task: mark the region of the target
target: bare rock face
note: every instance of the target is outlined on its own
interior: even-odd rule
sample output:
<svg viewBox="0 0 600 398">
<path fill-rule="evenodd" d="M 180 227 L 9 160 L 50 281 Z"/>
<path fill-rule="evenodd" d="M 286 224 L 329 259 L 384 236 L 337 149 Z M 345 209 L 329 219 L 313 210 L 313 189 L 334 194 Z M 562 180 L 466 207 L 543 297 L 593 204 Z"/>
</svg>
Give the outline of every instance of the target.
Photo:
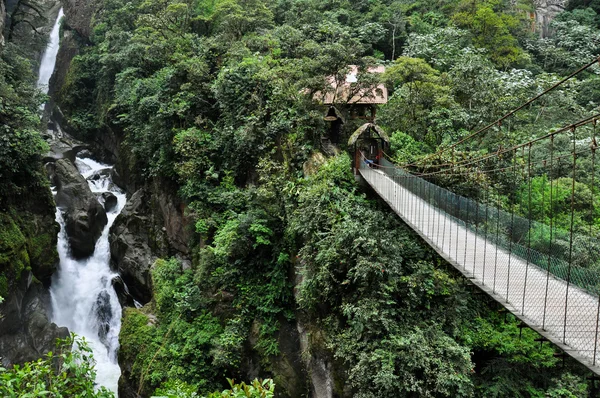
<svg viewBox="0 0 600 398">
<path fill-rule="evenodd" d="M 118 200 L 116 196 L 113 193 L 109 192 L 103 192 L 101 196 L 103 201 L 104 207 L 106 211 L 106 212 L 110 212 L 114 210 L 117 206 L 118 204 Z"/>
<path fill-rule="evenodd" d="M 6 18 L 6 8 L 4 2 L 4 0 L 0 0 L 0 47 L 4 46 L 5 42 L 5 40 L 2 33 L 4 29 L 4 22 Z"/>
<path fill-rule="evenodd" d="M 535 17 L 536 27 L 542 37 L 546 37 L 552 34 L 549 27 L 550 23 L 557 15 L 565 10 L 568 0 L 534 0 L 535 10 Z"/>
<path fill-rule="evenodd" d="M 94 0 L 65 0 L 63 2 L 65 15 L 67 16 L 68 25 L 80 35 L 87 39 L 90 36 L 91 30 L 91 20 L 93 16 L 95 8 Z"/>
<path fill-rule="evenodd" d="M 64 212 L 66 229 L 73 257 L 78 258 L 84 258 L 92 255 L 97 241 L 108 221 L 105 210 L 91 191 L 87 183 L 70 160 L 61 159 L 56 162 L 54 177 L 54 182 L 57 188 L 56 202 L 59 208 Z"/>
<path fill-rule="evenodd" d="M 21 283 L 10 291 L 5 302 L 0 305 L 0 346 L 1 364 L 5 366 L 36 360 L 50 351 L 54 351 L 56 338 L 67 338 L 69 334 L 68 329 L 49 322 L 48 311 L 50 307 L 49 294 L 40 283 L 33 282 L 31 276 L 24 275 L 21 279 Z"/>
<path fill-rule="evenodd" d="M 112 264 L 119 272 L 134 298 L 143 303 L 147 303 L 152 297 L 152 290 L 150 269 L 156 259 L 171 256 L 176 256 L 185 259 L 189 254 L 188 244 L 191 238 L 191 232 L 189 222 L 184 215 L 181 203 L 166 189 L 156 180 L 152 185 L 139 189 L 129 198 L 127 203 L 111 228 L 109 238 Z"/>
<path fill-rule="evenodd" d="M 152 298 L 152 284 L 150 270 L 158 255 L 167 254 L 168 248 L 165 232 L 157 228 L 152 217 L 152 213 L 148 207 L 149 199 L 145 191 L 140 189 L 131 197 L 111 228 L 109 237 L 111 257 L 113 263 L 134 297 L 139 301 L 146 303 Z"/>
</svg>

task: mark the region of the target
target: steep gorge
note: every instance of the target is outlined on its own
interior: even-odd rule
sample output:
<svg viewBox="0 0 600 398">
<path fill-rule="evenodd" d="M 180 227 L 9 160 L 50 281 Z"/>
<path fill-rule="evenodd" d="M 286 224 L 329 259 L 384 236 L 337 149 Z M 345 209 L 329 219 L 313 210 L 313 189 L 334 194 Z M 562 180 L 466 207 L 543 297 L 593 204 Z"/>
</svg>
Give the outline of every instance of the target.
<svg viewBox="0 0 600 398">
<path fill-rule="evenodd" d="M 283 52 L 292 61 L 302 42 L 292 42 L 300 32 L 285 25 L 268 44 L 250 33 L 245 43 L 237 36 L 218 36 L 194 43 L 187 34 L 169 36 L 171 28 L 207 33 L 213 17 L 184 18 L 160 33 L 179 45 L 152 35 L 157 26 L 146 6 L 163 18 L 160 6 L 142 3 L 143 17 L 118 14 L 128 29 L 142 25 L 134 41 L 131 30 L 106 40 L 117 48 L 97 56 L 113 11 L 124 5 L 117 2 L 66 0 L 64 25 L 46 113 L 51 151 L 44 160 L 56 193 L 55 202 L 65 213 L 56 213 L 47 183 L 30 190 L 25 200 L 2 203 L 1 223 L 11 245 L 0 246 L 0 268 L 10 282 L 0 312 L 10 317 L 0 320 L 0 353 L 10 364 L 36 358 L 49 350 L 56 336 L 64 337 L 68 330 L 49 323 L 48 318 L 90 338 L 99 365 L 99 382 L 119 391 L 120 398 L 150 396 L 160 387 L 182 381 L 202 390 L 222 388 L 226 378 L 273 377 L 279 396 L 349 397 L 372 388 L 392 394 L 397 373 L 416 377 L 403 393 L 434 392 L 442 396 L 470 395 L 476 379 L 475 369 L 497 359 L 508 373 L 529 367 L 528 354 L 543 356 L 550 370 L 535 368 L 547 389 L 560 375 L 550 349 L 532 349 L 536 335 L 525 330 L 523 344 L 515 321 L 502 322 L 487 302 L 475 297 L 445 265 L 396 219 L 388 208 L 355 184 L 346 155 L 327 158 L 317 150 L 309 135 L 323 128 L 320 110 L 297 99 L 298 88 L 280 82 L 298 72 L 279 60 Z M 124 83 L 133 75 L 142 83 L 116 100 L 107 81 Z M 138 120 L 121 101 L 125 98 L 148 107 Z M 118 362 L 115 357 L 122 305 L 124 318 Z M 58 238 L 61 271 L 56 271 L 57 218 L 63 228 Z M 157 130 L 135 136 L 141 120 Z M 171 117 L 176 123 L 152 124 L 155 115 Z M 492 342 L 509 346 L 488 346 L 484 334 L 503 337 Z M 49 315 L 49 281 L 57 311 Z M 151 73 L 140 68 L 118 69 L 130 61 L 147 67 Z M 153 152 L 139 150 L 151 140 L 158 142 Z M 139 59 L 143 47 L 159 59 Z M 221 54 L 213 59 L 205 63 L 204 52 Z M 379 245 L 387 241 L 400 257 Z M 200 106 L 189 106 L 208 91 Z M 324 50 L 323 61 L 336 48 Z M 180 4 L 167 12 L 186 9 Z M 173 48 L 184 53 L 169 56 Z M 280 110 L 297 107 L 288 114 Z"/>
</svg>

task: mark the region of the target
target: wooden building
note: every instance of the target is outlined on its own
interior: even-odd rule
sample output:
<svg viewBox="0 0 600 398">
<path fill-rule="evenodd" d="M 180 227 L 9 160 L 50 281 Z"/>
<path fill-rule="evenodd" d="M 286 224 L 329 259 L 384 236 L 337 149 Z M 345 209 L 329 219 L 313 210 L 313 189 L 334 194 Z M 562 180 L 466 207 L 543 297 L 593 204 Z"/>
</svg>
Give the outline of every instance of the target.
<svg viewBox="0 0 600 398">
<path fill-rule="evenodd" d="M 360 162 L 366 162 L 377 165 L 384 155 L 384 151 L 389 147 L 390 140 L 389 137 L 382 128 L 372 123 L 365 123 L 354 132 L 349 139 L 348 144 L 349 148 L 353 148 L 354 155 L 353 160 L 353 169 L 355 174 L 357 175 Z"/>
<path fill-rule="evenodd" d="M 314 99 L 327 107 L 325 113 L 324 120 L 330 123 L 329 135 L 328 139 L 334 144 L 339 144 L 342 136 L 343 127 L 347 119 L 354 120 L 363 120 L 370 123 L 375 123 L 377 106 L 388 102 L 388 93 L 385 85 L 379 82 L 378 76 L 386 70 L 384 66 L 369 67 L 362 71 L 355 65 L 350 65 L 345 75 L 330 76 L 326 79 L 330 87 L 322 92 L 316 92 Z"/>
</svg>

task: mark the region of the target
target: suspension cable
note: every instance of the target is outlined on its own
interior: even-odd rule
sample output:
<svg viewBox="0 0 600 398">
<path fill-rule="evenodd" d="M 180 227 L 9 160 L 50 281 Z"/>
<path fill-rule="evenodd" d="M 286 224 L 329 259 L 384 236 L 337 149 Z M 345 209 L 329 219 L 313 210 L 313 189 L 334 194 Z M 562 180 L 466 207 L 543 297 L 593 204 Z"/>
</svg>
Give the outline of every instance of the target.
<svg viewBox="0 0 600 398">
<path fill-rule="evenodd" d="M 513 110 L 504 115 L 495 121 L 487 125 L 466 137 L 451 145 L 440 149 L 435 153 L 427 156 L 411 164 L 405 164 L 404 167 L 416 166 L 436 156 L 438 156 L 450 149 L 455 147 L 471 139 L 497 125 L 500 126 L 503 121 L 550 92 L 554 90 L 575 76 L 589 68 L 600 61 L 600 57 L 596 57 L 595 59 L 586 64 L 563 79 L 521 105 Z"/>
</svg>

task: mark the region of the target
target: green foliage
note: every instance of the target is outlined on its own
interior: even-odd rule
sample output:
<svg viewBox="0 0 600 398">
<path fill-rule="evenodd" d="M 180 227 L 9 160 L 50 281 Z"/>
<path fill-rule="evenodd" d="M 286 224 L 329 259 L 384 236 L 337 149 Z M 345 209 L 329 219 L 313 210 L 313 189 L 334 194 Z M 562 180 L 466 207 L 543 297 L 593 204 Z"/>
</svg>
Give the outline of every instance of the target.
<svg viewBox="0 0 600 398">
<path fill-rule="evenodd" d="M 268 379 L 259 381 L 258 379 L 253 380 L 250 384 L 243 383 L 235 383 L 233 379 L 227 379 L 230 389 L 225 390 L 208 394 L 205 398 L 270 398 L 274 397 L 275 386 L 272 380 Z M 178 381 L 170 381 L 166 383 L 160 388 L 155 391 L 154 395 L 169 398 L 189 398 L 200 397 L 197 393 L 195 387 L 188 385 L 185 382 Z"/>
<path fill-rule="evenodd" d="M 24 194 L 33 187 L 43 186 L 44 177 L 41 172 L 41 154 L 48 150 L 48 146 L 41 137 L 38 130 L 39 124 L 39 106 L 41 102 L 41 98 L 35 88 L 35 78 L 32 72 L 31 62 L 23 55 L 15 45 L 10 43 L 0 49 L 0 202 L 0 206 L 5 206 L 9 203 L 15 202 L 17 197 Z"/>
<path fill-rule="evenodd" d="M 268 379 L 260 381 L 255 378 L 250 385 L 243 382 L 239 384 L 235 384 L 233 379 L 227 379 L 231 388 L 230 390 L 226 390 L 220 393 L 209 394 L 207 398 L 270 398 L 274 397 L 275 386 L 272 380 Z"/>
<path fill-rule="evenodd" d="M 452 96 L 451 87 L 447 84 L 446 76 L 442 75 L 423 60 L 418 58 L 400 57 L 387 69 L 385 78 L 388 84 L 394 91 L 388 103 L 381 112 L 381 123 L 392 131 L 402 131 L 407 133 L 416 140 L 425 143 L 433 148 L 441 143 L 446 132 L 454 130 L 460 127 L 464 115 Z"/>
<path fill-rule="evenodd" d="M 55 246 L 57 230 L 50 228 L 46 231 L 39 231 L 39 216 L 26 211 L 18 212 L 13 208 L 9 213 L 0 212 L 0 296 L 6 296 L 12 286 L 15 286 L 22 276 L 23 271 L 33 271 L 34 275 L 41 279 L 49 277 L 56 264 L 58 257 Z"/>
<path fill-rule="evenodd" d="M 203 389 L 209 389 L 216 388 L 214 381 L 220 369 L 213 367 L 210 353 L 214 340 L 221 332 L 221 328 L 216 319 L 209 314 L 200 314 L 190 321 L 186 321 L 183 317 L 174 319 L 170 322 L 160 319 L 158 324 L 151 323 L 153 319 L 135 309 L 125 309 L 120 337 L 120 347 L 119 356 L 120 360 L 133 364 L 128 376 L 141 386 L 141 390 L 144 394 L 148 394 L 167 380 L 180 380 Z"/>
<path fill-rule="evenodd" d="M 38 397 L 42 396 L 53 397 L 62 397 L 69 396 L 75 397 L 108 398 L 115 396 L 103 387 L 96 388 L 95 381 L 96 373 L 94 369 L 94 362 L 92 351 L 84 340 L 73 335 L 69 338 L 57 341 L 56 352 L 50 352 L 35 362 L 31 362 L 20 365 L 14 365 L 11 369 L 0 368 L 0 394 L 4 397 Z"/>
<path fill-rule="evenodd" d="M 349 157 L 344 153 L 303 170 L 306 160 L 322 159 L 318 151 L 327 128 L 313 94 L 328 89 L 327 76 L 344 79 L 351 64 L 363 69 L 389 61 L 384 80 L 391 92 L 389 103 L 379 110 L 377 122 L 391 134 L 392 153 L 402 162 L 410 162 L 468 134 L 560 80 L 565 71 L 594 51 L 596 28 L 590 11 L 572 12 L 554 23 L 561 36 L 543 40 L 530 33 L 526 2 L 440 0 L 435 2 L 280 0 L 189 0 L 133 1 L 104 0 L 95 16 L 92 38 L 72 63 L 58 103 L 76 130 L 90 138 L 111 130 L 122 140 L 120 159 L 137 185 L 166 180 L 178 187 L 196 231 L 190 267 L 174 259 L 157 260 L 152 272 L 154 300 L 142 310 L 126 309 L 123 323 L 120 356 L 133 367 L 123 375 L 146 395 L 154 391 L 169 395 L 194 396 L 224 387 L 225 376 L 240 378 L 247 358 L 260 359 L 260 376 L 278 378 L 276 363 L 286 356 L 282 325 L 293 323 L 297 317 L 322 337 L 311 336 L 310 352 L 332 359 L 335 370 L 344 369 L 348 379 L 335 382 L 336 395 L 349 390 L 355 396 L 468 396 L 482 392 L 494 396 L 537 396 L 580 388 L 578 372 L 563 379 L 544 350 L 537 358 L 545 364 L 535 369 L 541 384 L 522 374 L 532 347 L 517 344 L 513 327 L 498 325 L 493 314 L 476 306 L 431 253 L 386 209 L 365 198 L 351 173 Z M 484 154 L 527 137 L 543 135 L 572 116 L 584 115 L 600 102 L 595 77 L 586 75 L 486 136 L 470 148 L 459 148 L 456 156 Z M 522 215 L 530 211 L 520 179 L 489 181 L 500 203 L 515 203 Z M 578 175 L 578 211 L 584 213 L 591 180 Z M 547 193 L 537 184 L 532 195 L 531 212 L 543 219 L 546 211 L 538 197 Z M 557 194 L 564 188 L 569 171 L 562 165 L 555 175 Z M 379 78 L 360 73 L 355 88 L 373 86 Z M 474 193 L 481 182 L 456 180 L 452 184 Z M 564 219 L 567 198 L 561 192 L 554 205 Z M 500 378 L 488 377 L 493 368 L 486 361 L 503 364 Z M 579 216 L 578 227 L 591 226 L 598 217 Z M 232 385 L 228 397 L 254 387 Z M 545 242 L 543 227 L 533 235 Z M 278 382 L 278 391 L 294 395 Z M 341 135 L 352 132 L 350 121 Z M 509 160 L 503 159 L 497 167 L 506 167 Z"/>
<path fill-rule="evenodd" d="M 576 181 L 574 193 L 572 195 L 573 182 L 572 178 L 559 178 L 553 181 L 551 185 L 547 175 L 533 177 L 530 182 L 521 186 L 517 192 L 517 201 L 520 205 L 522 214 L 527 217 L 531 214 L 533 218 L 549 225 L 551 217 L 555 226 L 564 230 L 570 230 L 571 205 L 577 214 L 575 228 L 583 227 L 587 224 L 593 223 L 598 216 L 597 211 L 599 203 L 589 203 L 592 197 L 590 188 L 586 185 Z"/>
<path fill-rule="evenodd" d="M 554 33 L 551 37 L 540 39 L 533 39 L 527 42 L 526 48 L 534 55 L 543 69 L 558 72 L 562 74 L 567 74 L 577 69 L 595 57 L 600 50 L 598 40 L 600 33 L 597 24 L 594 20 L 598 18 L 596 12 L 590 8 L 585 9 L 578 9 L 571 12 L 565 12 L 558 16 L 550 25 Z"/>
<path fill-rule="evenodd" d="M 414 138 L 407 134 L 400 131 L 395 131 L 390 138 L 390 151 L 395 161 L 401 164 L 410 163 L 424 153 L 423 145 L 415 140 Z"/>
<path fill-rule="evenodd" d="M 554 355 L 554 347 L 549 344 L 541 344 L 536 340 L 540 335 L 527 328 L 520 329 L 518 320 L 509 315 L 505 320 L 499 314 L 488 314 L 486 318 L 477 317 L 464 324 L 461 335 L 464 340 L 475 352 L 474 360 L 478 369 L 475 379 L 475 385 L 478 395 L 494 397 L 536 397 L 541 396 L 574 397 L 585 396 L 587 387 L 580 369 L 574 368 L 568 362 L 565 371 L 558 370 L 559 361 Z"/>
<path fill-rule="evenodd" d="M 516 38 L 513 34 L 520 26 L 518 17 L 505 13 L 499 13 L 494 10 L 494 6 L 498 6 L 498 2 L 494 1 L 479 3 L 469 0 L 464 0 L 459 7 L 460 11 L 452 16 L 457 26 L 469 29 L 473 36 L 474 45 L 484 48 L 490 52 L 490 57 L 499 67 L 506 68 L 524 62 L 525 55 L 519 46 Z"/>
<path fill-rule="evenodd" d="M 406 230 L 348 189 L 354 189 L 348 175 L 345 181 L 332 183 L 336 173 L 330 173 L 331 168 L 348 170 L 349 158 L 343 155 L 333 159 L 309 180 L 306 188 L 299 194 L 299 205 L 291 224 L 292 231 L 300 236 L 305 243 L 298 253 L 304 280 L 299 287 L 299 305 L 309 311 L 324 311 L 329 313 L 327 331 L 332 334 L 329 343 L 337 358 L 344 361 L 349 370 L 349 383 L 356 391 L 356 396 L 367 397 L 417 394 L 421 396 L 469 396 L 471 363 L 468 350 L 458 345 L 439 327 L 446 322 L 445 317 L 454 310 L 440 305 L 455 290 L 454 281 L 421 260 L 426 254 L 408 235 Z M 427 310 L 430 322 L 419 314 Z"/>
<path fill-rule="evenodd" d="M 8 292 L 9 284 L 13 284 L 19 280 L 23 271 L 30 266 L 30 260 L 26 244 L 26 240 L 18 226 L 9 215 L 0 213 L 0 296 L 6 296 Z"/>
<path fill-rule="evenodd" d="M 176 379 L 204 389 L 214 387 L 215 376 L 219 374 L 220 368 L 211 366 L 213 361 L 213 352 L 218 336 L 224 331 L 217 319 L 201 307 L 198 287 L 193 284 L 191 271 L 182 272 L 180 263 L 175 258 L 167 261 L 158 259 L 152 270 L 155 304 L 157 319 L 152 317 L 137 309 L 129 309 L 125 310 L 120 337 L 120 345 L 119 358 L 133 364 L 129 377 L 137 381 L 146 392 L 151 391 L 167 380 Z M 165 367 L 167 361 L 171 366 Z"/>
</svg>

